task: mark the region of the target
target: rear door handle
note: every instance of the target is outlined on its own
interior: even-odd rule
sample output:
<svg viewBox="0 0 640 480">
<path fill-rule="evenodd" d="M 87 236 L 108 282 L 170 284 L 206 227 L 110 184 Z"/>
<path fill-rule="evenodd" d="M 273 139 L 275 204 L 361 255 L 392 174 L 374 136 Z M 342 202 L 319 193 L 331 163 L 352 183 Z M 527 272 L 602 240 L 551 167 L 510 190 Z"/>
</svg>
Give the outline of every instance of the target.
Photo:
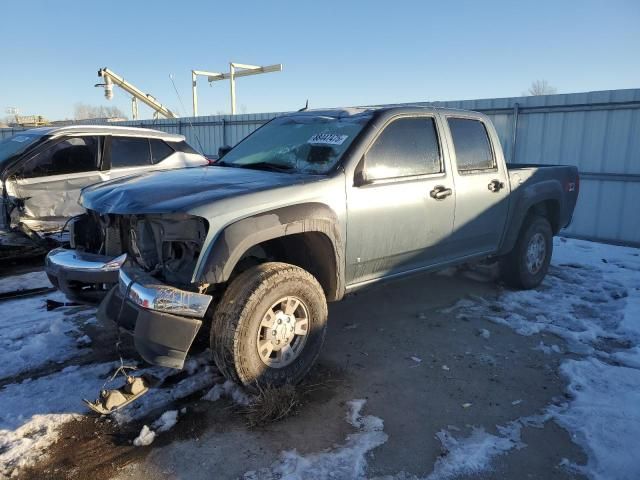
<svg viewBox="0 0 640 480">
<path fill-rule="evenodd" d="M 442 200 L 451 195 L 452 195 L 453 192 L 451 188 L 447 188 L 443 186 L 439 185 L 434 188 L 434 189 L 430 191 L 430 195 L 432 199 L 438 200 Z"/>
<path fill-rule="evenodd" d="M 488 185 L 488 189 L 492 192 L 497 192 L 506 186 L 505 185 L 504 183 L 496 179 L 493 179 Z"/>
</svg>

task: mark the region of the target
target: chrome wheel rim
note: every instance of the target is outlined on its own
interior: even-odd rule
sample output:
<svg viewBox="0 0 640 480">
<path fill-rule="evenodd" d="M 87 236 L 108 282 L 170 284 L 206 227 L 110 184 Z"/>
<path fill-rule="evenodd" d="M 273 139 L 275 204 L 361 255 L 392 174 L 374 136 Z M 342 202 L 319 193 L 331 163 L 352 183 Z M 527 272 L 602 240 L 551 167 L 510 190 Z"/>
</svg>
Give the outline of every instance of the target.
<svg viewBox="0 0 640 480">
<path fill-rule="evenodd" d="M 536 233 L 531 238 L 527 247 L 526 258 L 526 264 L 529 272 L 534 275 L 540 271 L 544 263 L 546 256 L 546 242 L 544 236 L 540 233 Z"/>
<path fill-rule="evenodd" d="M 269 308 L 261 320 L 257 335 L 256 344 L 258 355 L 266 366 L 273 368 L 282 368 L 292 363 L 301 353 L 307 340 L 310 323 L 308 309 L 302 300 L 294 296 L 288 296 L 280 299 Z"/>
</svg>

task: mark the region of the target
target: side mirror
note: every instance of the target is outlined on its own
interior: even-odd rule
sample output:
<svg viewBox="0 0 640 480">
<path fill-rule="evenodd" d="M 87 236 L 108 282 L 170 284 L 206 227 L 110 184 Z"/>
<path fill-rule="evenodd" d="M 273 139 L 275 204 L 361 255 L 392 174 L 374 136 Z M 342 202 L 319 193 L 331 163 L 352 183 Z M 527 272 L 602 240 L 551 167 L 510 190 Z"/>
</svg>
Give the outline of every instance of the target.
<svg viewBox="0 0 640 480">
<path fill-rule="evenodd" d="M 218 159 L 220 159 L 229 152 L 232 148 L 232 147 L 228 145 L 224 145 L 224 146 L 219 147 L 218 152 Z"/>
</svg>

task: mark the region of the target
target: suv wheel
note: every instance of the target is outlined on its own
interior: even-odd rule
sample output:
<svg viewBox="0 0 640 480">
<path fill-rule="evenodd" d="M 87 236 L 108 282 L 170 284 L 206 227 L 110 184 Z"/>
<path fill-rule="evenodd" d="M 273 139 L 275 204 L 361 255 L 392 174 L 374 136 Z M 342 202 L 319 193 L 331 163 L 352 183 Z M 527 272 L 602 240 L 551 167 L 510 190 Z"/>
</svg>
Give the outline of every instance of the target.
<svg viewBox="0 0 640 480">
<path fill-rule="evenodd" d="M 225 292 L 214 314 L 211 332 L 211 347 L 216 364 L 225 377 L 249 387 L 270 385 L 275 386 L 298 383 L 308 372 L 315 362 L 322 346 L 326 330 L 327 314 L 326 300 L 321 286 L 313 276 L 301 268 L 289 264 L 269 262 L 248 269 L 233 280 Z"/>
<path fill-rule="evenodd" d="M 553 246 L 551 226 L 546 218 L 539 216 L 532 216 L 524 223 L 519 237 L 512 251 L 500 260 L 501 277 L 507 285 L 517 288 L 528 289 L 534 288 L 540 284 L 546 275 L 552 255 Z"/>
</svg>

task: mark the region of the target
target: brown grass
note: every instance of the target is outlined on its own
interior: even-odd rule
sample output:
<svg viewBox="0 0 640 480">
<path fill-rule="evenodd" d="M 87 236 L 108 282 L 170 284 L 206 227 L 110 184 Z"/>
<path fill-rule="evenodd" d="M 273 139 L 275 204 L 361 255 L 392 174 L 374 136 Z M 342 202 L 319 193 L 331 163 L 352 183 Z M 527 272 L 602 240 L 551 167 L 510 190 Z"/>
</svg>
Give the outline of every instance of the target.
<svg viewBox="0 0 640 480">
<path fill-rule="evenodd" d="M 294 385 L 286 385 L 281 387 L 271 387 L 273 386 L 262 387 L 258 386 L 258 394 L 250 405 L 241 409 L 244 415 L 248 426 L 252 428 L 262 426 L 279 421 L 297 413 L 301 405 L 300 394 Z"/>
</svg>

